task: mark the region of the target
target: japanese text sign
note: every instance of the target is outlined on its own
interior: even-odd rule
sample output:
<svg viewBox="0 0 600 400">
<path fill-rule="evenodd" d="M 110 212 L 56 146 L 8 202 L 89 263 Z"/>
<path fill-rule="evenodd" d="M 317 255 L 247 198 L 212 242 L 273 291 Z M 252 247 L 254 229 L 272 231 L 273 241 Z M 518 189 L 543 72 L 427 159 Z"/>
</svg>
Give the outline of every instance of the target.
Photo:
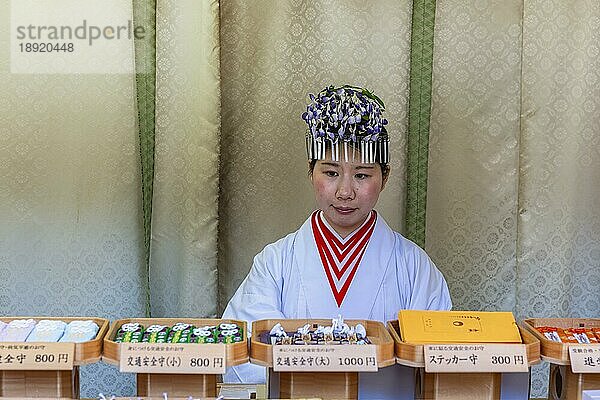
<svg viewBox="0 0 600 400">
<path fill-rule="evenodd" d="M 424 345 L 425 371 L 433 373 L 466 372 L 528 372 L 528 363 L 525 345 L 521 344 L 436 344 L 436 345 Z"/>
<path fill-rule="evenodd" d="M 572 373 L 600 373 L 600 346 L 596 345 L 581 345 L 571 344 L 569 347 L 569 354 L 571 365 Z"/>
<path fill-rule="evenodd" d="M 69 370 L 73 369 L 74 353 L 74 343 L 58 343 L 24 342 L 2 342 L 0 345 L 0 370 Z"/>
<path fill-rule="evenodd" d="M 120 349 L 120 372 L 150 373 L 175 373 L 198 374 L 225 374 L 226 362 L 226 344 L 205 344 L 185 343 L 181 344 L 171 343 L 122 343 Z"/>
<path fill-rule="evenodd" d="M 273 345 L 273 367 L 274 371 L 316 372 L 373 372 L 378 371 L 376 351 L 376 346 L 372 345 Z"/>
</svg>

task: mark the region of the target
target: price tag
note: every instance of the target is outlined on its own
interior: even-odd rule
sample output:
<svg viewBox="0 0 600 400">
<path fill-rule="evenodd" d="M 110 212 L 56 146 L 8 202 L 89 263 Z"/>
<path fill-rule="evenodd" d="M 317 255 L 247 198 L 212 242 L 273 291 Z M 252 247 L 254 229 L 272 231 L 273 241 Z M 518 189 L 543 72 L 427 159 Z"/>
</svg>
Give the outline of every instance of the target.
<svg viewBox="0 0 600 400">
<path fill-rule="evenodd" d="M 378 370 L 377 362 L 376 349 L 376 345 L 272 345 L 273 353 L 273 371 L 318 372 L 374 372 Z"/>
<path fill-rule="evenodd" d="M 121 343 L 120 348 L 120 372 L 150 373 L 175 373 L 198 374 L 225 374 L 226 362 L 226 344 L 204 344 L 186 343 L 182 344 L 168 343 Z"/>
<path fill-rule="evenodd" d="M 74 353 L 74 343 L 44 343 L 34 342 L 28 343 L 19 342 L 17 343 L 11 342 L 0 343 L 0 370 L 69 370 L 73 369 Z"/>
<path fill-rule="evenodd" d="M 596 345 L 577 345 L 571 344 L 569 347 L 569 352 L 571 367 L 573 373 L 600 373 L 600 346 Z"/>
<path fill-rule="evenodd" d="M 435 373 L 466 372 L 528 372 L 528 364 L 525 344 L 441 344 L 439 345 L 424 345 L 425 371 Z"/>
</svg>

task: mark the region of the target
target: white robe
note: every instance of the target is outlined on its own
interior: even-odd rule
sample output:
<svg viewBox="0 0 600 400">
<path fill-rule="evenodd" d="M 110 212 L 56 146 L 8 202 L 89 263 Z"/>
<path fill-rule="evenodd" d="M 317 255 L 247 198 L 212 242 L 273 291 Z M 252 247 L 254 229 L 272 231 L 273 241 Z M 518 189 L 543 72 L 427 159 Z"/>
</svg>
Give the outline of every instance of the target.
<svg viewBox="0 0 600 400">
<path fill-rule="evenodd" d="M 263 319 L 308 318 L 314 319 L 321 318 L 330 319 L 340 314 L 346 319 L 367 319 L 384 322 L 396 319 L 399 309 L 450 310 L 451 303 L 447 285 L 442 275 L 424 251 L 412 242 L 390 229 L 382 217 L 378 214 L 374 231 L 352 282 L 340 308 L 336 304 L 315 244 L 310 218 L 295 232 L 267 246 L 255 257 L 251 270 L 230 301 L 222 317 L 250 322 Z M 258 366 L 244 365 L 230 369 L 224 378 L 226 382 L 244 382 L 259 383 L 265 380 L 264 369 Z M 379 375 L 388 368 L 384 368 L 377 373 L 368 375 Z"/>
</svg>

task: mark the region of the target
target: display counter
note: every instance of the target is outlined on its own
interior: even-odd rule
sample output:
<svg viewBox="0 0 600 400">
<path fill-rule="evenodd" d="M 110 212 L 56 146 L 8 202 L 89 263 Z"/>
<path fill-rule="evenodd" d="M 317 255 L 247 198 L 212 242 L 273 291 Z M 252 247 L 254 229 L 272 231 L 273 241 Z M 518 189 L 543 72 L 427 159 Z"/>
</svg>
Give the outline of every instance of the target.
<svg viewBox="0 0 600 400">
<path fill-rule="evenodd" d="M 27 322 L 13 332 L 22 331 L 17 335 L 13 334 L 12 340 L 22 335 L 22 340 L 12 342 L 10 335 L 0 342 L 0 397 L 65 398 L 79 398 L 79 366 L 95 362 L 101 359 L 103 339 L 109 328 L 108 320 L 94 317 L 2 317 L 0 321 L 7 323 L 14 321 L 33 321 L 31 328 L 27 334 Z M 93 322 L 97 329 L 93 338 L 79 342 L 65 341 L 57 341 L 66 338 L 66 333 L 58 334 L 49 330 L 37 329 L 41 320 L 50 321 L 62 321 L 68 327 L 74 321 Z M 56 342 L 42 341 L 44 335 L 55 335 Z M 69 331 L 73 340 L 80 338 L 80 334 Z M 24 341 L 27 339 L 37 339 L 34 341 Z"/>
<path fill-rule="evenodd" d="M 316 319 L 291 319 L 285 320 L 269 319 L 254 322 L 252 326 L 251 352 L 250 354 L 251 362 L 269 368 L 269 397 L 294 399 L 312 397 L 327 399 L 354 399 L 358 397 L 358 372 L 375 373 L 380 368 L 395 364 L 393 340 L 382 323 L 368 320 L 347 320 L 343 323 L 353 327 L 359 324 L 365 328 L 368 344 L 356 344 L 352 338 L 340 338 L 332 334 L 330 338 L 315 333 L 320 327 L 331 325 L 332 320 Z M 269 340 L 271 330 L 278 324 L 286 332 L 297 332 L 301 326 L 311 331 L 305 334 L 306 338 L 296 338 L 306 343 L 295 345 L 291 339 L 289 344 L 273 344 Z"/>
<path fill-rule="evenodd" d="M 248 362 L 247 324 L 243 321 L 224 319 L 158 318 L 134 318 L 117 320 L 113 323 L 104 341 L 103 361 L 118 366 L 121 372 L 137 373 L 137 396 L 161 396 L 165 392 L 172 396 L 217 397 L 217 376 L 225 372 L 225 368 Z M 130 330 L 126 336 L 127 342 L 118 342 L 118 335 L 124 336 L 122 327 L 137 325 L 143 327 L 138 331 Z M 144 331 L 159 326 L 167 327 L 164 332 L 159 331 L 150 333 L 151 338 L 149 342 L 143 342 Z M 235 342 L 232 335 L 222 335 L 228 329 L 220 329 L 221 324 L 226 328 L 234 326 L 239 327 L 228 331 L 236 330 Z"/>
<path fill-rule="evenodd" d="M 394 340 L 396 360 L 399 364 L 414 368 L 415 390 L 415 399 L 430 399 L 434 400 L 445 399 L 529 399 L 529 366 L 540 362 L 540 343 L 527 329 L 520 329 L 523 344 L 505 344 L 498 347 L 494 345 L 473 343 L 463 344 L 431 345 L 406 343 L 401 340 L 401 335 L 398 320 L 387 322 L 388 329 Z M 505 349 L 500 353 L 490 356 L 490 349 Z M 486 355 L 491 357 L 485 362 Z M 508 372 L 511 370 L 520 372 Z"/>
<path fill-rule="evenodd" d="M 524 320 L 524 325 L 541 343 L 541 358 L 550 363 L 550 370 L 548 392 L 548 400 L 582 400 L 584 391 L 600 389 L 600 345 L 596 343 L 565 343 L 552 340 L 537 328 L 548 327 L 556 327 L 564 330 L 572 328 L 583 331 L 596 328 L 600 329 L 600 319 L 554 318 L 533 318 Z M 583 338 L 582 342 L 589 341 Z"/>
</svg>

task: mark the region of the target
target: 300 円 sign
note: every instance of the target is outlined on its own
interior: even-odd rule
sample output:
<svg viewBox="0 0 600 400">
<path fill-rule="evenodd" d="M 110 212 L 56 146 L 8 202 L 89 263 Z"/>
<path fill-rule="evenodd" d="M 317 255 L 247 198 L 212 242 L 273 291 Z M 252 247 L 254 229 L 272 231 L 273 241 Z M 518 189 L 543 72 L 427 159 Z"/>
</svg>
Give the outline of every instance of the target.
<svg viewBox="0 0 600 400">
<path fill-rule="evenodd" d="M 521 344 L 437 344 L 435 345 L 424 345 L 424 351 L 425 371 L 431 373 L 468 372 L 495 372 L 499 373 L 506 372 L 528 372 L 528 363 L 525 345 Z"/>
</svg>

